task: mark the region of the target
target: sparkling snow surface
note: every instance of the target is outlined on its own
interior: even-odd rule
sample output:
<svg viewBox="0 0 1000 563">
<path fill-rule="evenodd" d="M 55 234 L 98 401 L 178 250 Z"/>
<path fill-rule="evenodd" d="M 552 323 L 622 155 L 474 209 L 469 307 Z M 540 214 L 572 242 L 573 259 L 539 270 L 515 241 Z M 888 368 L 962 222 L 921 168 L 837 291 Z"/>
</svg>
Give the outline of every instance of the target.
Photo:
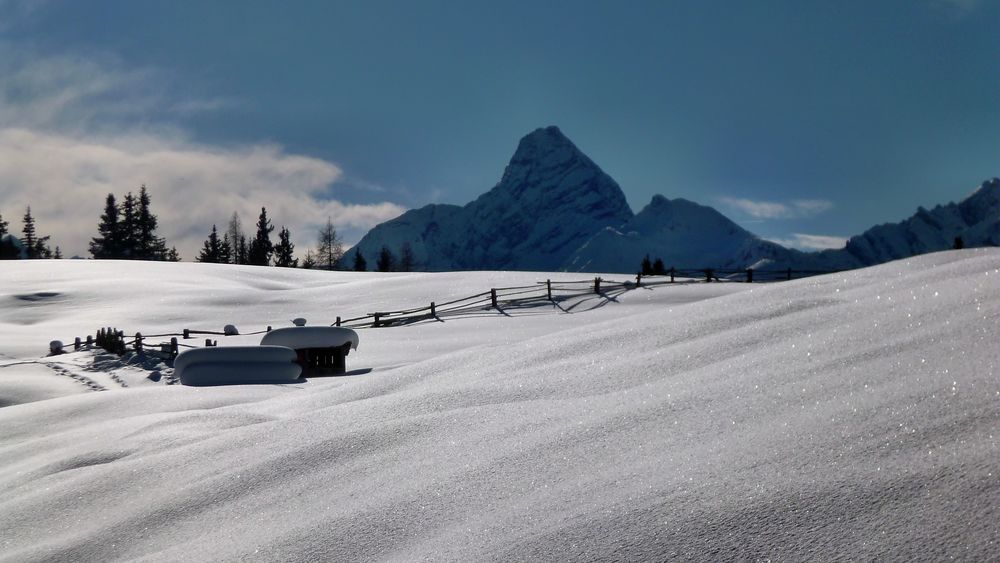
<svg viewBox="0 0 1000 563">
<path fill-rule="evenodd" d="M 610 302 L 594 297 L 539 307 L 490 312 L 401 327 L 360 330 L 360 346 L 348 358 L 349 375 L 288 384 L 193 388 L 169 384 L 169 367 L 125 365 L 110 355 L 84 352 L 43 359 L 50 340 L 69 342 L 103 325 L 150 333 L 237 325 L 244 333 L 304 316 L 313 325 L 380 310 L 409 307 L 545 278 L 535 273 L 358 274 L 189 264 L 65 261 L 0 262 L 0 560 L 495 560 L 956 559 L 984 561 L 1000 559 L 1000 250 L 970 250 L 935 254 L 862 270 L 773 285 L 691 284 L 628 291 Z M 218 337 L 222 345 L 254 344 L 260 336 Z M 580 274 L 551 274 L 552 279 L 580 279 Z"/>
</svg>

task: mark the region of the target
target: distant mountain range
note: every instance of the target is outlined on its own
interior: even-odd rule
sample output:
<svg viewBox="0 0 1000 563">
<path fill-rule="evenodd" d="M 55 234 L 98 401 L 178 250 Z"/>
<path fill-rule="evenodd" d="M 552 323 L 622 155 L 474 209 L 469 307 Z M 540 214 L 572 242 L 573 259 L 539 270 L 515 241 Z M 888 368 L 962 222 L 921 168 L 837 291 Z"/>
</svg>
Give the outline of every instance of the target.
<svg viewBox="0 0 1000 563">
<path fill-rule="evenodd" d="M 927 210 L 920 207 L 915 215 L 900 223 L 880 225 L 850 239 L 844 249 L 809 253 L 787 248 L 748 232 L 715 209 L 679 198 L 672 200 L 658 194 L 637 214 L 633 214 L 619 186 L 555 127 L 540 128 L 522 138 L 498 185 L 465 206 L 434 204 L 407 212 L 370 230 L 355 247 L 372 267 L 383 245 L 396 254 L 408 242 L 413 254 L 415 270 L 536 270 L 540 271 L 635 272 L 644 256 L 660 257 L 667 266 L 731 268 L 761 267 L 807 269 L 845 269 L 865 266 L 952 247 L 957 236 L 968 246 L 1000 246 L 1000 179 L 985 181 L 973 194 L 961 201 Z"/>
</svg>

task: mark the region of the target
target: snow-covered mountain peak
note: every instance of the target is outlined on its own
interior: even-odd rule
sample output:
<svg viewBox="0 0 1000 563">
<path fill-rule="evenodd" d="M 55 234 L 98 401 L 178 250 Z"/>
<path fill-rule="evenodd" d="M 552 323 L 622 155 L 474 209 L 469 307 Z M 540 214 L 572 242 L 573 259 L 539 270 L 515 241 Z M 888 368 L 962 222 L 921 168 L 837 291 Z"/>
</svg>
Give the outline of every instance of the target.
<svg viewBox="0 0 1000 563">
<path fill-rule="evenodd" d="M 651 202 L 636 215 L 626 228 L 651 233 L 666 230 L 675 231 L 679 229 L 692 230 L 714 230 L 731 234 L 738 232 L 749 235 L 740 227 L 712 207 L 704 206 L 682 198 L 669 199 L 662 195 L 658 194 L 653 196 Z"/>
<path fill-rule="evenodd" d="M 377 253 L 381 245 L 409 243 L 416 257 L 416 267 L 423 269 L 510 269 L 543 270 L 556 266 L 597 231 L 607 226 L 618 227 L 632 218 L 633 214 L 619 185 L 575 146 L 558 128 L 553 126 L 536 130 L 523 137 L 497 185 L 466 206 L 449 211 L 440 218 L 432 218 L 430 212 L 408 212 L 399 218 L 375 227 L 357 246 L 368 259 Z"/>
</svg>

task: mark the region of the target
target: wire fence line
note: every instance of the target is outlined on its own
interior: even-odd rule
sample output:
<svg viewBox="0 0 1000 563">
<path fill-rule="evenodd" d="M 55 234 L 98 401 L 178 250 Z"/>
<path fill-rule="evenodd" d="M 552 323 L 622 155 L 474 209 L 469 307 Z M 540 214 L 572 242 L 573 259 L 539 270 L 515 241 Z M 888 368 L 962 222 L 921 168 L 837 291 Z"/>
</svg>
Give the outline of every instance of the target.
<svg viewBox="0 0 1000 563">
<path fill-rule="evenodd" d="M 607 280 L 600 277 L 582 280 L 546 280 L 530 285 L 492 288 L 488 291 L 444 302 L 432 301 L 426 306 L 397 310 L 377 311 L 350 318 L 337 317 L 330 326 L 361 329 L 393 327 L 473 313 L 495 310 L 502 313 L 505 308 L 536 306 L 542 303 L 554 303 L 588 295 L 606 298 L 610 295 L 644 287 L 709 282 L 736 282 L 755 283 L 771 281 L 781 281 L 836 272 L 815 270 L 732 270 L 707 268 L 695 269 L 681 269 L 671 268 L 659 274 L 636 274 L 635 278 L 623 281 Z M 206 348 L 219 344 L 211 336 L 243 336 L 264 334 L 272 330 L 271 326 L 256 331 L 239 333 L 234 327 L 228 326 L 222 331 L 187 329 L 172 333 L 144 334 L 137 332 L 132 336 L 114 327 L 101 327 L 95 334 L 73 339 L 73 351 L 100 348 L 120 356 L 132 352 L 141 356 L 150 356 L 172 361 L 182 348 L 201 347 L 184 342 L 200 336 L 208 336 L 203 343 Z M 51 341 L 50 355 L 59 354 L 65 352 L 61 341 Z"/>
</svg>

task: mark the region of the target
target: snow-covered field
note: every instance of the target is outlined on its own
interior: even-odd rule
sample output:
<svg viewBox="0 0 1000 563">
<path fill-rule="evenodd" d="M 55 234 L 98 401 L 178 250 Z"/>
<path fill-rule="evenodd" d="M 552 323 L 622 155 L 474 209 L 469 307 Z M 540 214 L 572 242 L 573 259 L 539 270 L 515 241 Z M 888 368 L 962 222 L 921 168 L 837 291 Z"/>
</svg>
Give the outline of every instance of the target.
<svg viewBox="0 0 1000 563">
<path fill-rule="evenodd" d="M 579 279 L 580 275 L 520 273 L 359 274 L 191 264 L 66 261 L 0 262 L 0 560 L 63 560 L 665 560 L 1000 559 L 1000 250 L 970 250 L 934 254 L 863 270 L 779 284 L 686 284 L 628 291 L 608 302 L 595 296 L 547 306 L 468 315 L 401 327 L 362 330 L 360 347 L 347 358 L 352 375 L 289 384 L 192 388 L 168 384 L 169 367 L 126 365 L 110 355 L 87 352 L 44 358 L 50 340 L 89 334 L 102 325 L 149 334 L 236 324 L 244 333 L 304 316 L 315 325 L 379 310 L 403 308 L 546 278 Z M 259 336 L 219 338 L 221 345 L 255 344 Z"/>
</svg>

